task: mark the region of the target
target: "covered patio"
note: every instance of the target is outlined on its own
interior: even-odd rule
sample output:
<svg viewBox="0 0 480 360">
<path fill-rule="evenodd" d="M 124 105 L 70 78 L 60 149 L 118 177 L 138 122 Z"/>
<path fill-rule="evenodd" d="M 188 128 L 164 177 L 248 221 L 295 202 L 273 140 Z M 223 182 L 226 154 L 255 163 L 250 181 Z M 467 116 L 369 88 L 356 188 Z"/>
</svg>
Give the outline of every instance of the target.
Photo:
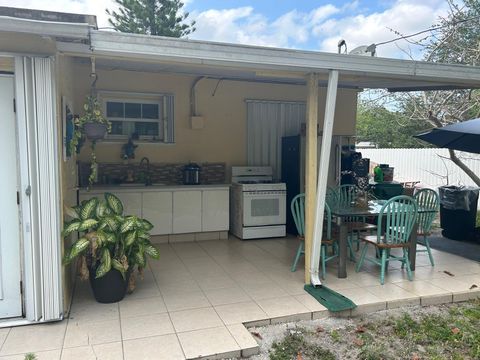
<svg viewBox="0 0 480 360">
<path fill-rule="evenodd" d="M 0 330 L 3 345 L 0 349 L 0 359 L 22 358 L 18 355 L 33 351 L 41 359 L 163 359 L 224 358 L 247 357 L 259 351 L 256 338 L 248 331 L 248 327 L 301 320 L 316 319 L 340 315 L 330 313 L 312 297 L 303 290 L 304 272 L 301 267 L 294 274 L 290 270 L 292 258 L 299 241 L 293 237 L 244 241 L 231 237 L 227 240 L 220 240 L 158 244 L 163 261 L 151 262 L 143 281 L 139 281 L 137 289 L 120 303 L 102 305 L 94 301 L 88 282 L 77 281 L 70 316 L 63 322 Z M 356 274 L 352 262 L 348 264 L 348 278 L 337 279 L 335 265 L 329 264 L 325 284 L 353 300 L 358 308 L 339 316 L 357 316 L 375 311 L 414 305 L 428 305 L 468 300 L 480 297 L 480 289 L 471 285 L 480 284 L 480 264 L 457 256 L 433 250 L 437 266 L 431 267 L 426 253 L 418 253 L 414 281 L 408 281 L 406 273 L 392 264 L 388 272 L 385 285 L 381 286 L 378 280 L 378 267 L 369 267 Z"/>
<path fill-rule="evenodd" d="M 70 25 L 9 19 L 0 23 L 0 31 L 16 32 L 8 41 L 27 36 L 36 47 L 22 48 L 26 41 L 5 45 L 9 56 L 27 53 L 55 58 L 58 90 L 56 100 L 59 105 L 62 92 L 82 99 L 86 94 L 77 90 L 89 82 L 88 73 L 93 59 L 99 71 L 129 72 L 131 77 L 117 88 L 154 74 L 171 78 L 176 87 L 179 77 L 188 78 L 191 92 L 182 99 L 195 109 L 195 79 L 205 78 L 219 83 L 224 80 L 245 84 L 295 85 L 305 91 L 307 104 L 306 133 L 307 160 L 305 169 L 306 215 L 305 257 L 294 274 L 289 270 L 299 241 L 294 237 L 241 241 L 234 237 L 214 240 L 182 241 L 182 234 L 176 235 L 176 242 L 160 237 L 156 239 L 161 255 L 161 261 L 151 262 L 135 292 L 119 303 L 104 305 L 95 302 L 90 292 L 89 284 L 76 281 L 71 308 L 68 310 L 70 279 L 67 269 L 58 285 L 61 289 L 52 303 L 58 304 L 57 317 L 28 320 L 41 322 L 65 317 L 65 321 L 48 324 L 0 329 L 0 359 L 17 358 L 28 352 L 35 352 L 39 359 L 158 359 L 227 358 L 253 355 L 258 349 L 257 340 L 246 330 L 249 326 L 327 317 L 332 315 L 303 289 L 304 283 L 319 285 L 318 262 L 331 142 L 336 109 L 343 106 L 337 102 L 337 89 L 358 92 L 366 88 L 408 91 L 480 87 L 480 70 L 472 67 L 259 47 L 123 34 L 97 30 L 86 24 Z M 479 296 L 480 268 L 479 263 L 434 250 L 436 266 L 431 266 L 425 253 L 418 253 L 414 281 L 409 281 L 397 264 L 390 266 L 383 286 L 379 285 L 378 267 L 366 265 L 360 273 L 355 273 L 353 263 L 347 262 L 347 278 L 337 278 L 336 263 L 330 262 L 324 284 L 353 300 L 358 308 L 339 315 L 347 316 L 409 305 L 425 305 L 468 300 Z M 61 191 L 59 204 L 73 205 L 78 200 L 74 159 L 53 166 L 62 175 L 52 178 L 51 187 Z M 317 156 L 318 125 L 323 122 L 323 140 L 319 168 Z M 51 238 L 59 255 L 63 247 L 59 227 Z M 45 129 L 59 127 L 60 120 L 52 116 L 45 120 Z M 61 273 L 63 268 L 59 261 L 44 264 L 56 274 Z M 74 81 L 78 66 L 83 66 L 85 78 Z M 189 119 L 188 105 L 183 114 L 185 124 Z M 113 75 L 109 79 L 113 84 L 120 78 Z M 57 208 L 57 219 L 60 223 L 61 208 Z M 61 151 L 60 147 L 51 151 L 58 156 Z M 319 103 L 326 104 L 321 114 Z"/>
</svg>

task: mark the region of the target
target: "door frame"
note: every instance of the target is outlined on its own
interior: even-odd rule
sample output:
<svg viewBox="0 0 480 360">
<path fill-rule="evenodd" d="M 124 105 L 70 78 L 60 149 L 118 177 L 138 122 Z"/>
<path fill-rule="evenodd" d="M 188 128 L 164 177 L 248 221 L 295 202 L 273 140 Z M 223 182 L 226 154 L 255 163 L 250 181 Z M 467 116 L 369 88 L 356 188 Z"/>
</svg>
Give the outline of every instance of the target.
<svg viewBox="0 0 480 360">
<path fill-rule="evenodd" d="M 58 97 L 55 80 L 55 58 L 47 56 L 35 56 L 23 54 L 0 53 L 2 57 L 14 58 L 14 74 L 18 156 L 19 161 L 20 229 L 21 268 L 23 311 L 23 318 L 0 320 L 0 327 L 59 320 L 63 319 L 63 292 L 61 255 L 62 247 L 61 229 L 60 154 L 61 146 L 57 112 Z"/>
</svg>

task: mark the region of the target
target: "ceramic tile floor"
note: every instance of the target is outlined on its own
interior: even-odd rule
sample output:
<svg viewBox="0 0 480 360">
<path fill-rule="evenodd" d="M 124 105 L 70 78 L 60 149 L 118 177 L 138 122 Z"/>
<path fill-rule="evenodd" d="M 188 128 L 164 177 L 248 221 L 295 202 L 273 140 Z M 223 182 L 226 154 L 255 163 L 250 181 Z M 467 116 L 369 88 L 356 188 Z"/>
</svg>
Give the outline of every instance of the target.
<svg viewBox="0 0 480 360">
<path fill-rule="evenodd" d="M 88 283 L 78 282 L 69 318 L 57 323 L 0 329 L 0 359 L 22 359 L 25 352 L 35 352 L 39 359 L 118 360 L 216 358 L 227 358 L 253 355 L 259 348 L 245 326 L 326 317 L 331 315 L 325 308 L 303 290 L 303 261 L 295 273 L 290 272 L 290 267 L 298 242 L 293 238 L 241 241 L 235 238 L 224 240 L 160 244 L 161 261 L 151 263 L 136 291 L 119 303 L 104 305 L 94 302 Z M 471 288 L 474 284 L 480 287 L 480 264 L 454 255 L 434 251 L 436 266 L 431 268 L 425 253 L 418 254 L 414 281 L 410 282 L 398 264 L 391 264 L 384 287 L 379 284 L 379 267 L 368 264 L 359 273 L 355 273 L 353 263 L 348 263 L 348 279 L 337 279 L 335 264 L 329 264 L 325 284 L 352 299 L 358 306 L 351 315 L 408 305 L 433 304 L 465 300 L 480 296 L 479 288 Z"/>
</svg>

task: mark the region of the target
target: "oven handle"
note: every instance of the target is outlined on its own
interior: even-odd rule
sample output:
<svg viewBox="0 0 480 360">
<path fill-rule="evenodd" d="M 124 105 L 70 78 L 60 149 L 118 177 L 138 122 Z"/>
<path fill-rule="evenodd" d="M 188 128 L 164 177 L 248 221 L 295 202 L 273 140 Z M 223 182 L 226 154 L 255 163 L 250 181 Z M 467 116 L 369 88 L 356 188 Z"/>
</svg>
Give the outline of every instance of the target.
<svg viewBox="0 0 480 360">
<path fill-rule="evenodd" d="M 286 196 L 286 191 L 244 191 L 243 194 L 245 196 L 250 196 L 248 197 L 257 196 Z"/>
</svg>

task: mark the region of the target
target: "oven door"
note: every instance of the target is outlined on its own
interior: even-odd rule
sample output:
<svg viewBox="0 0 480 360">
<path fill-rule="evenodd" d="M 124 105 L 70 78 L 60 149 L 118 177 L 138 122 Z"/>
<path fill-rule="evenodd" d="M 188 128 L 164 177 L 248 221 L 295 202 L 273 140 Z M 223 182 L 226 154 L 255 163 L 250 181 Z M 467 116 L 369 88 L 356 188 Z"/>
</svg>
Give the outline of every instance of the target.
<svg viewBox="0 0 480 360">
<path fill-rule="evenodd" d="M 286 191 L 243 191 L 243 226 L 282 225 L 286 223 Z"/>
</svg>

